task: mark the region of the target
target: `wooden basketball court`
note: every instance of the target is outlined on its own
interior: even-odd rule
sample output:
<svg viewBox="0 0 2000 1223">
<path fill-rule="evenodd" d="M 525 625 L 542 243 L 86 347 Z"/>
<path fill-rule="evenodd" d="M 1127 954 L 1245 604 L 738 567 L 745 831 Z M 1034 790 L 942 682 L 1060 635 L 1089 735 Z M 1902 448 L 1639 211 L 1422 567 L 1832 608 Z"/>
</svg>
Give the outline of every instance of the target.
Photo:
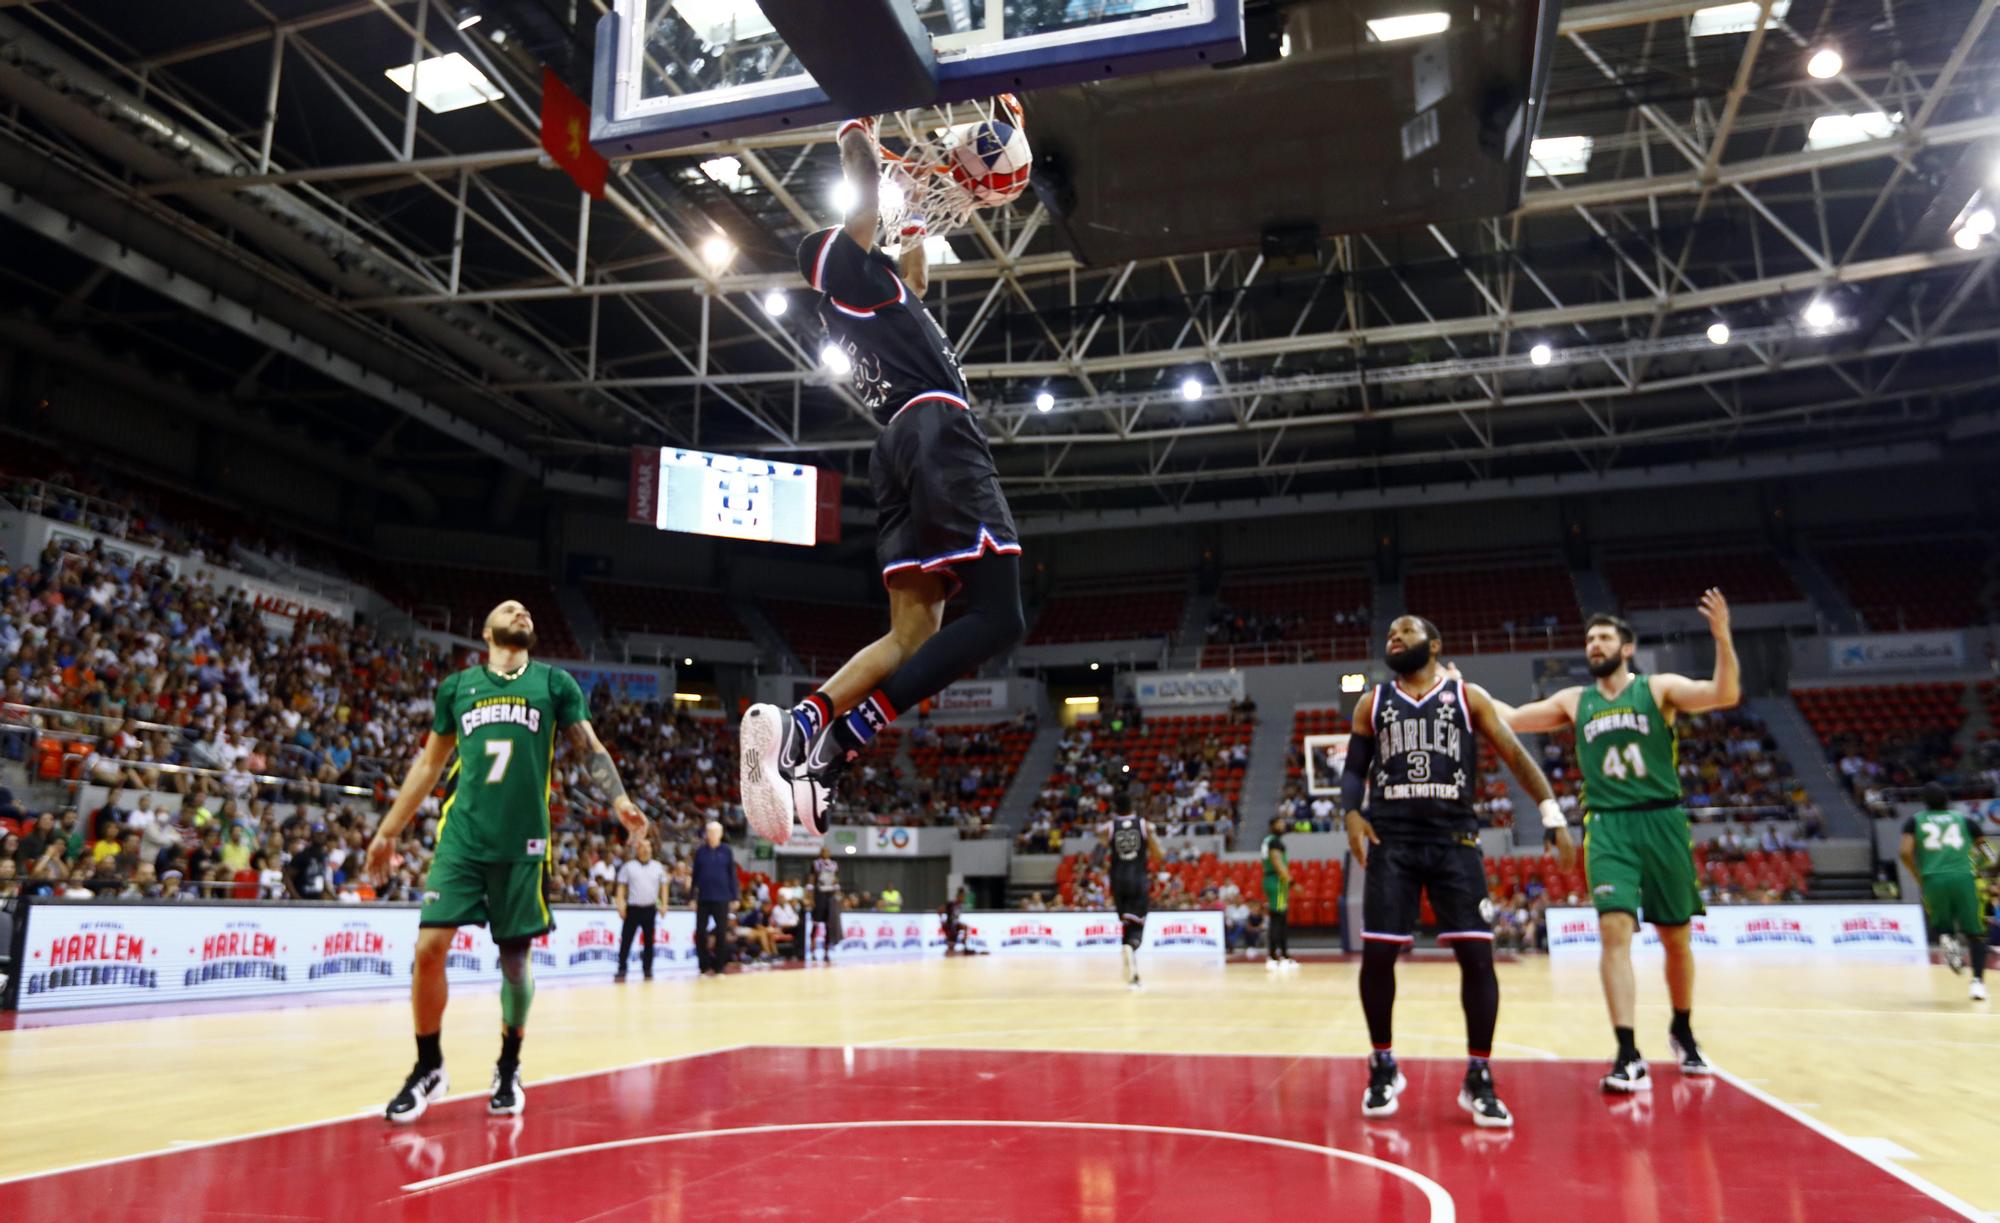
<svg viewBox="0 0 2000 1223">
<path fill-rule="evenodd" d="M 174 1013 L 81 1011 L 23 1018 L 0 1042 L 0 1215 L 37 1218 L 101 1203 L 121 1216 L 164 1200 L 198 1200 L 201 1211 L 331 1218 L 385 1207 L 394 1218 L 448 1207 L 485 1216 L 735 1218 L 779 1208 L 798 1218 L 1220 1218 L 1263 1200 L 1262 1182 L 1293 1187 L 1270 1202 L 1294 1215 L 1320 1200 L 1371 1203 L 1372 1217 L 1494 1219 L 1596 1203 L 1592 1218 L 1992 1218 L 2000 1209 L 1991 1069 L 2000 1050 L 2000 1018 L 1964 1000 L 1963 979 L 1931 967 L 1703 967 L 1696 1027 L 1723 1076 L 1698 1084 L 1660 1061 L 1651 1099 L 1605 1099 L 1594 1088 L 1610 1046 L 1593 969 L 1555 969 L 1539 958 L 1505 965 L 1496 1080 L 1518 1120 L 1512 1135 L 1475 1130 L 1454 1103 L 1463 1045 L 1453 965 L 1406 961 L 1400 972 L 1396 1043 L 1413 1082 L 1397 1117 L 1362 1123 L 1365 1039 L 1353 964 L 1321 963 L 1273 977 L 1258 963 L 1164 967 L 1133 995 L 1112 963 L 972 959 L 804 969 L 705 979 L 546 987 L 537 999 L 523 1064 L 530 1097 L 524 1117 L 489 1121 L 482 1100 L 496 1047 L 497 995 L 489 988 L 460 990 L 444 1030 L 454 1098 L 408 1128 L 378 1120 L 412 1057 L 406 1004 L 397 996 Z M 1657 981 L 1642 978 L 1642 1049 L 1664 1058 L 1665 1005 Z"/>
</svg>

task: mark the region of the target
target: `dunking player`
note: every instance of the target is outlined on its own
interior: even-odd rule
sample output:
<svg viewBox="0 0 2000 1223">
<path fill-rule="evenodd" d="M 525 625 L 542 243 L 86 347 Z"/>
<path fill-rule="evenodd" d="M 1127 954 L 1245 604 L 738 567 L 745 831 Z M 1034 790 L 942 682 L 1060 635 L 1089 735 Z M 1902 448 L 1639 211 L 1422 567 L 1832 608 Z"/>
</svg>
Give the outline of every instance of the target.
<svg viewBox="0 0 2000 1223">
<path fill-rule="evenodd" d="M 1024 632 L 1019 575 L 1020 543 L 984 434 L 969 410 L 966 386 L 950 342 L 920 302 L 928 280 L 920 217 L 905 221 L 899 261 L 876 249 L 881 168 L 872 119 L 843 124 L 839 138 L 844 175 L 859 200 L 843 226 L 810 233 L 799 246 L 799 270 L 821 297 L 818 312 L 831 339 L 850 361 L 853 390 L 883 423 L 869 465 L 878 511 L 877 558 L 890 601 L 890 631 L 862 650 L 789 713 L 769 704 L 751 705 L 741 722 L 742 795 L 747 817 L 759 835 L 786 840 L 795 813 L 808 832 L 823 833 L 831 788 L 861 748 L 899 715 L 1010 647 Z M 961 586 L 969 603 L 964 615 L 940 629 L 944 603 Z"/>
<path fill-rule="evenodd" d="M 1149 907 L 1150 859 L 1166 857 L 1149 823 L 1133 812 L 1128 794 L 1122 801 L 1123 812 L 1099 825 L 1097 832 L 1100 842 L 1108 846 L 1110 857 L 1109 878 L 1113 902 L 1122 922 L 1122 954 L 1128 985 L 1135 990 L 1141 986 L 1137 960 Z"/>
<path fill-rule="evenodd" d="M 1539 808 L 1545 827 L 1555 828 L 1558 851 L 1567 867 L 1575 850 L 1550 786 L 1482 688 L 1443 672 L 1438 660 L 1442 636 L 1431 621 L 1407 614 L 1391 623 L 1385 660 L 1397 678 L 1366 693 L 1357 704 L 1341 787 L 1350 850 L 1365 870 L 1360 993 L 1373 1047 L 1364 1116 L 1393 1115 L 1406 1082 L 1392 1055 L 1392 1028 L 1396 958 L 1411 942 L 1426 891 L 1439 925 L 1438 941 L 1452 946 L 1460 968 L 1469 1060 L 1458 1102 L 1481 1128 L 1511 1128 L 1512 1116 L 1496 1094 L 1489 1061 L 1499 1002 L 1489 900 L 1473 802 L 1479 778 L 1477 735 L 1486 737 Z"/>
<path fill-rule="evenodd" d="M 445 677 L 435 693 L 433 730 L 367 849 L 367 872 L 379 881 L 389 869 L 396 841 L 456 750 L 436 836 L 436 851 L 425 882 L 411 990 L 418 1061 L 384 1114 L 391 1122 L 412 1123 L 449 1089 L 439 1038 L 448 995 L 445 961 L 458 925 L 486 924 L 500 952 L 502 1039 L 487 1110 L 496 1115 L 520 1114 L 526 1095 L 519 1076 L 519 1055 L 534 988 L 529 959 L 531 941 L 555 927 L 543 893 L 551 853 L 549 799 L 555 733 L 560 727 L 584 758 L 593 787 L 608 797 L 630 836 L 644 837 L 649 822 L 625 792 L 615 766 L 587 719 L 585 696 L 570 673 L 529 659 L 535 640 L 532 616 L 520 603 L 509 600 L 492 609 L 484 626 L 487 661 Z"/>
<path fill-rule="evenodd" d="M 1925 911 L 1932 931 L 1937 934 L 1948 965 L 1956 972 L 1964 970 L 1969 955 L 1971 978 L 1969 997 L 1976 1002 L 1989 998 L 1983 978 L 1988 955 L 1987 932 L 1975 863 L 1982 861 L 1979 827 L 1967 814 L 1950 809 L 1948 792 L 1940 783 L 1930 782 L 1921 789 L 1923 809 L 1904 822 L 1900 847 L 1901 860 L 1920 884 Z"/>
<path fill-rule="evenodd" d="M 1575 725 L 1577 759 L 1583 779 L 1586 872 L 1600 924 L 1601 978 L 1618 1048 L 1612 1070 L 1600 1080 L 1604 1091 L 1627 1093 L 1650 1090 L 1650 1076 L 1634 1038 L 1635 990 L 1630 948 L 1641 915 L 1655 926 L 1665 952 L 1665 973 L 1673 1014 L 1668 1034 L 1684 1075 L 1711 1074 L 1691 1030 L 1694 972 L 1689 922 L 1704 912 L 1677 765 L 1676 716 L 1736 706 L 1740 687 L 1728 606 L 1720 590 L 1709 589 L 1698 606 L 1714 637 L 1716 657 L 1712 679 L 1698 680 L 1675 674 L 1640 675 L 1630 668 L 1636 639 L 1629 623 L 1605 613 L 1586 623 L 1585 655 L 1594 684 L 1569 687 L 1515 709 L 1496 701 L 1505 720 L 1518 732 L 1547 732 Z"/>
</svg>

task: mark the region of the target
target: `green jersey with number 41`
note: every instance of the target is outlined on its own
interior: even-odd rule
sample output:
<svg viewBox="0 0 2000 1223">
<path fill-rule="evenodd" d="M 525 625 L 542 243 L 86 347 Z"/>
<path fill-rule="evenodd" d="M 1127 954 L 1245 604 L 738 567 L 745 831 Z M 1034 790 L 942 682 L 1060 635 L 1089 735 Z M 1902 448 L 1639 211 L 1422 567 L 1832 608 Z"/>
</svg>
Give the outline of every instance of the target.
<svg viewBox="0 0 2000 1223">
<path fill-rule="evenodd" d="M 457 736 L 457 757 L 451 768 L 437 836 L 437 854 L 475 862 L 499 863 L 541 859 L 548 855 L 550 835 L 549 794 L 556 731 L 587 719 L 587 707 L 580 685 L 568 671 L 531 661 L 519 675 L 503 680 L 483 664 L 454 673 L 440 683 L 435 698 L 433 731 Z"/>
<path fill-rule="evenodd" d="M 1654 700 L 1647 677 L 1636 673 L 1616 697 L 1606 697 L 1595 684 L 1583 687 L 1575 716 L 1577 756 L 1584 780 L 1582 802 L 1587 812 L 1662 808 L 1680 804 L 1683 795 L 1678 774 L 1676 732 Z"/>
</svg>

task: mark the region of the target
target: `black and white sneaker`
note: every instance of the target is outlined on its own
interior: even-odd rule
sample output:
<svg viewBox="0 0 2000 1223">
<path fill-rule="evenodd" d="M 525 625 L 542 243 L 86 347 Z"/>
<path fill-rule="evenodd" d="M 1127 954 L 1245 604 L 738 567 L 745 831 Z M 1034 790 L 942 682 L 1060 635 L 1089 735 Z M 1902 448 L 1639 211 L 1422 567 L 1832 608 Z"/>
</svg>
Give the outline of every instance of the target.
<svg viewBox="0 0 2000 1223">
<path fill-rule="evenodd" d="M 1646 1062 L 1641 1058 L 1615 1060 L 1611 1071 L 1600 1079 L 1601 1090 L 1612 1093 L 1627 1094 L 1651 1091 L 1652 1084 Z"/>
<path fill-rule="evenodd" d="M 401 1124 L 413 1123 L 424 1114 L 430 1105 L 443 1098 L 448 1090 L 448 1078 L 442 1066 L 427 1069 L 419 1065 L 410 1073 L 402 1087 L 385 1109 L 385 1120 Z"/>
<path fill-rule="evenodd" d="M 841 748 L 831 723 L 812 738 L 802 764 L 787 771 L 791 789 L 792 805 L 800 824 L 812 835 L 824 835 L 829 823 L 834 789 L 859 754 Z"/>
<path fill-rule="evenodd" d="M 1476 1126 L 1483 1128 L 1501 1129 L 1513 1127 L 1513 1120 L 1509 1111 L 1496 1095 L 1489 1067 L 1469 1067 L 1458 1096 L 1458 1105 L 1471 1115 Z"/>
<path fill-rule="evenodd" d="M 759 703 L 747 708 L 739 727 L 740 781 L 741 801 L 752 832 L 779 845 L 789 840 L 794 816 L 793 787 L 780 760 L 788 727 L 795 725 L 789 713 L 773 705 Z"/>
<path fill-rule="evenodd" d="M 519 1067 L 503 1067 L 496 1064 L 493 1080 L 493 1088 L 488 1104 L 489 1116 L 520 1115 L 525 1109 L 525 1088 L 520 1079 Z"/>
<path fill-rule="evenodd" d="M 1678 1060 L 1680 1071 L 1684 1076 L 1708 1076 L 1713 1074 L 1713 1068 L 1704 1058 L 1691 1033 L 1682 1035 L 1669 1032 L 1670 1047 Z"/>
<path fill-rule="evenodd" d="M 1380 1117 L 1394 1115 L 1399 1109 L 1398 1098 L 1407 1086 L 1407 1081 L 1394 1059 L 1371 1053 L 1369 1086 L 1364 1097 L 1362 1112 L 1365 1117 Z"/>
<path fill-rule="evenodd" d="M 1947 967 L 1956 974 L 1964 973 L 1967 966 L 1967 953 L 1965 944 L 1961 937 L 1955 934 L 1945 934 L 1939 936 L 1939 944 L 1943 960 Z"/>
</svg>

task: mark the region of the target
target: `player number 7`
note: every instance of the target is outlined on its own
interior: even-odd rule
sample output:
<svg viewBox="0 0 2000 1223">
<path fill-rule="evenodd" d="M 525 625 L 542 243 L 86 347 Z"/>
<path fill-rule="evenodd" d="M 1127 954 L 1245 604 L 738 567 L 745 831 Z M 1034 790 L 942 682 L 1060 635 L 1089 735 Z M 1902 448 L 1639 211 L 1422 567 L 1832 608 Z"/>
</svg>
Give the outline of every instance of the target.
<svg viewBox="0 0 2000 1223">
<path fill-rule="evenodd" d="M 497 784 L 503 780 L 509 765 L 514 745 L 511 740 L 489 740 L 484 746 L 486 754 L 493 759 L 486 778 L 486 784 Z"/>
</svg>

